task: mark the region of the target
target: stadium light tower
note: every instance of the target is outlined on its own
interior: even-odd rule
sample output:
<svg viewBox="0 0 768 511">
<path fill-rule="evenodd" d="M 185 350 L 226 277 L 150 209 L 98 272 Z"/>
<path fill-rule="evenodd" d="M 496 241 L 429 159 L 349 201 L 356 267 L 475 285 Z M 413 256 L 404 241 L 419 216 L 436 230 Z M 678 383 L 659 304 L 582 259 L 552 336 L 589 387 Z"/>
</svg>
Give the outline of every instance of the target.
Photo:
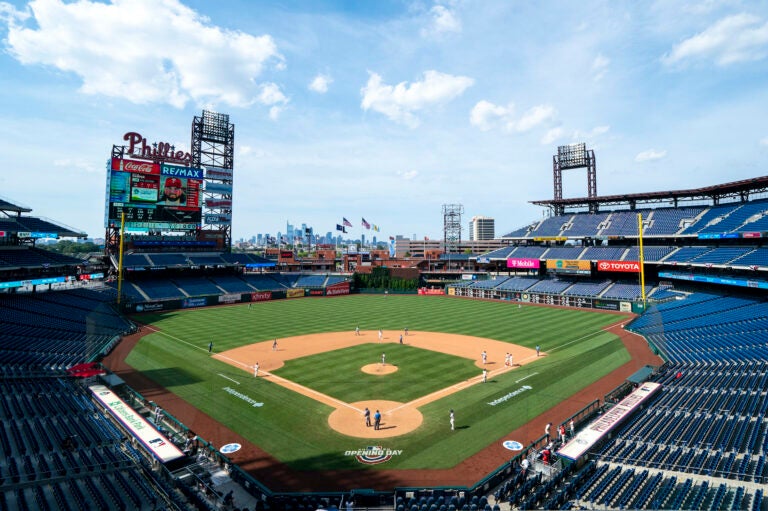
<svg viewBox="0 0 768 511">
<path fill-rule="evenodd" d="M 228 253 L 231 249 L 232 210 L 234 153 L 234 124 L 229 123 L 229 115 L 204 110 L 201 117 L 195 116 L 192 125 L 191 142 L 192 166 L 198 168 L 205 167 L 205 184 L 203 210 L 203 229 L 222 232 L 224 239 L 224 248 Z"/>
<path fill-rule="evenodd" d="M 563 198 L 562 191 L 562 171 L 565 170 L 579 168 L 587 168 L 588 193 L 587 197 L 591 199 L 597 197 L 596 168 L 596 162 L 594 150 L 586 149 L 586 143 L 580 143 L 576 144 L 571 144 L 558 147 L 558 153 L 553 158 L 554 201 L 558 201 Z M 561 215 L 564 213 L 564 206 L 555 202 L 555 215 Z M 595 202 L 590 202 L 589 208 L 591 213 L 595 213 L 597 206 Z"/>
<path fill-rule="evenodd" d="M 444 221 L 444 253 L 448 254 L 457 252 L 461 239 L 461 216 L 464 211 L 463 205 L 459 204 L 443 204 L 442 210 Z"/>
</svg>

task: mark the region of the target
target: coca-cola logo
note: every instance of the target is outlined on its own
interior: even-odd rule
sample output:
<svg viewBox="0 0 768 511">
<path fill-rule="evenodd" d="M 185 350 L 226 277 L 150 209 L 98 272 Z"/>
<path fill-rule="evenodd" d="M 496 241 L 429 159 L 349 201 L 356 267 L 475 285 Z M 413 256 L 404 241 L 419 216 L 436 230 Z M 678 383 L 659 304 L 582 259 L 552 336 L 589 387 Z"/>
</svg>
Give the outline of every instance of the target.
<svg viewBox="0 0 768 511">
<path fill-rule="evenodd" d="M 149 174 L 152 173 L 152 169 L 153 165 L 149 163 L 139 163 L 135 162 L 127 161 L 124 166 L 124 170 L 128 172 L 132 172 Z"/>
</svg>

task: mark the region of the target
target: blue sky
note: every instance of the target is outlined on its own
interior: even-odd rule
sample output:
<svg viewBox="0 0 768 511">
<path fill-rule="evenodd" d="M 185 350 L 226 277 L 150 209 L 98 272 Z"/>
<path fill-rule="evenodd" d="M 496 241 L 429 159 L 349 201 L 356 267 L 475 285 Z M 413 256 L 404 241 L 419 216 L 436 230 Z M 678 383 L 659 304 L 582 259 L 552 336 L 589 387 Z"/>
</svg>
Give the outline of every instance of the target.
<svg viewBox="0 0 768 511">
<path fill-rule="evenodd" d="M 542 217 L 542 210 L 528 201 L 552 198 L 552 156 L 560 145 L 584 141 L 596 152 L 599 195 L 699 187 L 768 174 L 768 3 L 761 1 L 465 1 L 236 1 L 116 0 L 111 2 L 40 0 L 29 2 L 0 2 L 0 196 L 33 208 L 33 213 L 103 237 L 105 165 L 111 149 L 129 130 L 188 149 L 191 119 L 205 108 L 229 114 L 236 127 L 233 238 L 284 231 L 286 222 L 311 224 L 317 232 L 332 231 L 344 216 L 356 225 L 351 234 L 361 234 L 361 217 L 381 227 L 381 237 L 393 235 L 442 237 L 442 204 L 463 204 L 463 228 L 474 214 L 495 217 L 498 236 Z M 564 197 L 586 196 L 584 170 L 564 172 Z"/>
</svg>

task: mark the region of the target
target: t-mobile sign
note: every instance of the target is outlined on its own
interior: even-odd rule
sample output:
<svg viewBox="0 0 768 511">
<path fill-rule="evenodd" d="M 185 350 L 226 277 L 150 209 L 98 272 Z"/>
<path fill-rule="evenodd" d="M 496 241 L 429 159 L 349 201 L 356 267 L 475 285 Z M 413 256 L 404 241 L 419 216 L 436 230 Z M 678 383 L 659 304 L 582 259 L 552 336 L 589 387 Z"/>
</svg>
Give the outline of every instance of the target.
<svg viewBox="0 0 768 511">
<path fill-rule="evenodd" d="M 528 259 L 509 258 L 507 261 L 507 268 L 528 269 L 540 269 L 540 261 L 537 259 Z"/>
</svg>

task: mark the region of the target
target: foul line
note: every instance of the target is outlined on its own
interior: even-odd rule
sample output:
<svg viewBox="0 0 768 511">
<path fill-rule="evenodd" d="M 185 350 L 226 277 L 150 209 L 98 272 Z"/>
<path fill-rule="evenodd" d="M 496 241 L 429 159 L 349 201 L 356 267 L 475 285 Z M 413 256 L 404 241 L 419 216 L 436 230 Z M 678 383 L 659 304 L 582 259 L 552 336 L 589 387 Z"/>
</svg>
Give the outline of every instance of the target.
<svg viewBox="0 0 768 511">
<path fill-rule="evenodd" d="M 219 373 L 217 373 L 218 375 L 235 383 L 239 385 L 241 383 L 223 374 Z"/>
<path fill-rule="evenodd" d="M 403 404 L 384 413 L 390 413 L 406 407 L 411 406 L 418 408 L 417 403 L 424 401 L 430 402 L 435 399 L 427 399 L 442 394 L 449 395 L 474 385 L 478 384 L 483 380 L 481 375 L 439 390 L 411 401 Z M 597 335 L 608 330 L 604 329 L 600 329 L 557 346 L 546 351 L 550 353 L 576 343 Z M 494 371 L 488 371 L 488 376 L 501 374 L 513 370 L 514 366 L 510 366 Z M 528 375 L 515 382 L 518 383 L 540 373 L 536 372 Z M 523 361 L 540 357 L 531 355 L 522 359 Z M 627 324 L 625 322 L 620 324 Z"/>
<path fill-rule="evenodd" d="M 273 374 L 264 370 L 259 371 L 273 378 L 276 383 L 287 388 L 293 387 L 301 390 L 301 393 L 312 394 L 321 397 L 320 401 L 324 401 L 325 404 L 334 403 L 340 407 L 346 407 L 362 413 L 359 409 L 345 402 L 336 399 L 312 389 Z M 148 327 L 151 331 L 165 336 L 178 342 L 199 350 L 206 351 L 206 348 L 200 347 L 157 329 L 152 327 Z M 250 369 L 251 366 L 242 362 L 220 354 L 216 354 L 217 358 L 230 361 L 237 365 Z M 238 384 L 238 382 L 219 373 L 216 373 Z"/>
</svg>

